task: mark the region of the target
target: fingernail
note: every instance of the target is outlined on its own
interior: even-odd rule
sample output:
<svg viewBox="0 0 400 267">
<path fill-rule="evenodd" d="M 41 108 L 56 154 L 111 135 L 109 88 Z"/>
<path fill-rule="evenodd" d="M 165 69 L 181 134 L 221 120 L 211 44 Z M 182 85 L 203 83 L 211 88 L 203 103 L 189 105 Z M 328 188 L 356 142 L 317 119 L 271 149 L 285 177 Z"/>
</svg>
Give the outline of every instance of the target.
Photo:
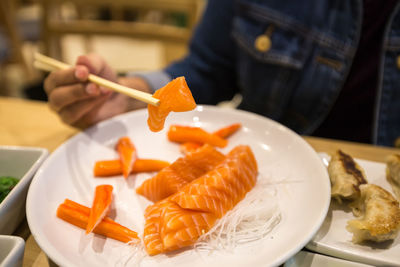
<svg viewBox="0 0 400 267">
<path fill-rule="evenodd" d="M 87 76 L 86 78 L 86 71 L 78 67 L 75 70 L 75 74 L 76 78 L 79 78 L 77 79 L 84 81 L 82 80 L 86 80 Z"/>
<path fill-rule="evenodd" d="M 92 83 L 89 83 L 86 87 L 86 92 L 90 95 L 97 95 L 99 92 L 99 88 L 97 87 L 98 86 Z"/>
</svg>

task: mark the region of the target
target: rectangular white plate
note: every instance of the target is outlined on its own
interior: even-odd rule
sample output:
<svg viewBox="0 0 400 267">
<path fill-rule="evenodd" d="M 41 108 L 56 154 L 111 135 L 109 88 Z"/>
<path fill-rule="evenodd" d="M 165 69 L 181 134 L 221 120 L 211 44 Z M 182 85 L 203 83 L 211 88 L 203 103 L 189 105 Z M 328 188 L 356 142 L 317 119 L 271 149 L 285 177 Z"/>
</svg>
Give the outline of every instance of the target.
<svg viewBox="0 0 400 267">
<path fill-rule="evenodd" d="M 307 246 L 307 248 L 313 251 L 332 256 L 377 266 L 400 266 L 400 234 L 395 240 L 382 243 L 370 243 L 367 245 L 359 245 L 351 243 L 352 234 L 345 229 L 348 221 L 355 218 L 350 209 L 345 209 L 344 206 L 338 205 L 335 201 L 331 201 L 331 204 L 326 219 L 317 233 Z M 379 185 L 393 194 L 391 187 L 386 180 L 386 164 L 369 161 L 365 160 L 355 159 L 358 164 L 364 168 L 368 183 Z M 324 162 L 329 162 L 329 155 L 321 153 L 320 155 Z"/>
<path fill-rule="evenodd" d="M 284 267 L 322 267 L 320 266 L 327 267 L 370 267 L 372 266 L 355 262 L 349 261 L 328 256 L 314 253 L 306 251 L 300 251 L 300 252 L 286 262 L 285 261 Z"/>
</svg>

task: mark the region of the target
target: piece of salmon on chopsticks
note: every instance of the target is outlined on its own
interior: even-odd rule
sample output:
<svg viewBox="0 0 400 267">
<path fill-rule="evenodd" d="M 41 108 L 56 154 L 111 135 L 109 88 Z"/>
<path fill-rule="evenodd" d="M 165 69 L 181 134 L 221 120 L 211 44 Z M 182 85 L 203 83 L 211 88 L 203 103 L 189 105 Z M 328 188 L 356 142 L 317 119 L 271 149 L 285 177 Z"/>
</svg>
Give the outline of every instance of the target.
<svg viewBox="0 0 400 267">
<path fill-rule="evenodd" d="M 170 82 L 163 87 L 156 91 L 152 96 L 160 100 L 160 104 L 156 106 L 148 104 L 148 125 L 151 131 L 155 132 L 159 131 L 163 129 L 166 118 L 170 112 L 183 112 L 193 110 L 196 106 L 194 99 L 184 77 L 183 76 L 175 79 Z"/>
</svg>

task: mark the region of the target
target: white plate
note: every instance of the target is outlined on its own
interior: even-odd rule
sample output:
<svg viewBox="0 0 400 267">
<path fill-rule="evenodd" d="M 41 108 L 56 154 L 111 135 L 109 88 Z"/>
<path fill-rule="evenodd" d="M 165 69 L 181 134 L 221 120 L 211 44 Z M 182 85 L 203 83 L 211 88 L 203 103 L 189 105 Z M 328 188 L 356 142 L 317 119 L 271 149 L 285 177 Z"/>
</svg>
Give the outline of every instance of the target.
<svg viewBox="0 0 400 267">
<path fill-rule="evenodd" d="M 12 234 L 24 218 L 25 216 L 25 203 L 29 186 L 33 177 L 33 176 L 39 167 L 44 161 L 48 154 L 47 150 L 43 148 L 12 146 L 0 146 L 0 176 L 12 176 L 19 180 L 18 184 L 17 184 L 0 204 L 0 234 L 7 235 Z"/>
<path fill-rule="evenodd" d="M 373 265 L 368 265 L 336 258 L 324 255 L 314 253 L 306 251 L 300 251 L 300 252 L 286 262 L 285 261 L 284 267 L 322 267 L 320 266 L 327 267 L 370 267 Z"/>
<path fill-rule="evenodd" d="M 118 138 L 125 135 L 130 136 L 137 148 L 139 157 L 164 159 L 171 162 L 181 156 L 178 145 L 167 141 L 166 132 L 170 124 L 196 125 L 210 131 L 234 122 L 242 122 L 243 128 L 229 139 L 229 145 L 222 151 L 226 152 L 239 144 L 249 144 L 258 160 L 260 174 L 259 179 L 271 179 L 287 181 L 276 186 L 278 192 L 277 196 L 282 216 L 280 223 L 262 240 L 240 245 L 233 251 L 200 252 L 193 249 L 171 255 L 161 255 L 154 257 L 145 256 L 141 262 L 141 266 L 266 266 L 281 264 L 305 246 L 316 232 L 325 218 L 330 203 L 330 187 L 328 174 L 318 154 L 299 136 L 284 126 L 260 116 L 251 113 L 208 106 L 198 106 L 195 111 L 171 114 L 167 119 L 166 127 L 162 132 L 152 133 L 147 129 L 147 110 L 140 110 L 113 118 L 77 135 L 58 148 L 43 165 L 35 177 L 28 193 L 27 210 L 27 218 L 32 234 L 41 248 L 58 264 L 65 266 L 83 266 L 118 265 L 132 253 L 132 248 L 114 240 L 84 235 L 83 231 L 57 218 L 55 214 L 58 205 L 67 197 L 90 207 L 95 186 L 104 183 L 113 184 L 115 192 L 116 221 L 141 233 L 143 229 L 143 212 L 146 202 L 134 193 L 134 188 L 152 174 L 144 174 L 129 178 L 126 182 L 123 178 L 99 179 L 93 178 L 92 169 L 94 162 L 101 159 L 111 159 L 117 157 L 114 146 Z"/>
<path fill-rule="evenodd" d="M 400 235 L 392 242 L 385 242 L 381 244 L 358 245 L 351 243 L 352 234 L 345 229 L 348 221 L 355 218 L 350 210 L 345 210 L 339 205 L 332 201 L 332 203 L 327 216 L 319 231 L 313 239 L 307 246 L 308 249 L 321 253 L 349 260 L 379 266 L 400 266 Z M 355 159 L 365 171 L 367 179 L 369 183 L 379 185 L 393 194 L 393 192 L 385 177 L 385 164 L 365 160 Z M 329 162 L 329 156 L 325 154 L 320 154 L 324 161 Z"/>
</svg>

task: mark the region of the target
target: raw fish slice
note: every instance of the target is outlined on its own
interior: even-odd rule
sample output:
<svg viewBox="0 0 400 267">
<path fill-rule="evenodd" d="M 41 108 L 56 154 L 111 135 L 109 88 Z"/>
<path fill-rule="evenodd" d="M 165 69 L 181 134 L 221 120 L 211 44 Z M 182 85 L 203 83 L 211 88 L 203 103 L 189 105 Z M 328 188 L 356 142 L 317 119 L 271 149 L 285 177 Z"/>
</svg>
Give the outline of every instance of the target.
<svg viewBox="0 0 400 267">
<path fill-rule="evenodd" d="M 174 250 L 192 245 L 197 241 L 199 237 L 211 229 L 217 220 L 238 203 L 255 184 L 257 175 L 257 164 L 253 154 L 248 146 L 238 146 L 229 153 L 225 161 L 215 169 L 186 185 L 178 192 L 161 201 L 150 206 L 146 209 L 145 216 L 146 221 L 144 235 L 144 241 L 147 252 L 152 255 Z M 199 195 L 200 192 L 207 193 Z M 183 202 L 184 207 L 180 206 Z"/>
<path fill-rule="evenodd" d="M 184 209 L 188 209 L 198 211 L 209 212 L 216 215 L 219 219 L 228 209 L 232 208 L 232 205 L 227 205 L 224 200 L 225 199 L 220 199 L 216 197 L 207 196 L 203 195 L 194 195 L 180 194 L 172 200 Z"/>
<path fill-rule="evenodd" d="M 136 190 L 137 193 L 154 202 L 161 200 L 173 194 L 185 185 L 211 170 L 212 169 L 225 159 L 225 156 L 210 145 L 204 145 L 204 146 L 192 153 L 180 158 L 167 167 L 161 170 L 158 174 L 142 183 Z"/>
<path fill-rule="evenodd" d="M 240 201 L 244 196 L 255 184 L 255 179 L 257 172 L 255 159 L 248 156 L 249 154 L 245 147 L 238 147 L 228 154 L 227 159 L 215 169 L 209 172 L 186 186 L 179 192 L 169 198 L 183 208 L 201 211 L 210 212 L 214 214 L 219 218 Z M 208 184 L 210 188 L 214 187 L 216 189 L 211 192 L 211 188 L 208 192 L 196 192 L 200 187 Z M 224 192 L 224 194 L 217 194 L 220 192 Z M 214 195 L 209 194 L 210 192 Z"/>
<path fill-rule="evenodd" d="M 186 201 L 190 202 L 192 197 L 194 201 L 198 201 L 199 196 L 212 198 L 213 201 L 218 201 L 222 203 L 228 210 L 234 206 L 233 196 L 237 194 L 236 191 L 237 189 L 229 191 L 229 192 L 215 186 L 204 184 L 205 179 L 202 179 L 203 182 L 199 181 L 197 183 L 193 183 L 187 190 L 181 190 L 172 197 L 171 196 L 171 200 L 177 203 L 182 207 L 192 207 L 194 206 L 188 203 L 185 204 Z M 209 211 L 209 207 L 199 207 L 200 210 Z"/>
<path fill-rule="evenodd" d="M 173 195 L 170 199 L 175 202 L 183 208 L 200 211 L 209 212 L 214 213 L 219 219 L 228 210 L 232 208 L 236 203 L 238 198 L 242 196 L 240 179 L 232 179 L 229 181 L 227 177 L 233 172 L 227 170 L 227 168 L 218 168 L 211 171 L 194 181 L 188 186 L 182 188 L 182 190 Z M 205 188 L 207 186 L 207 191 Z"/>
<path fill-rule="evenodd" d="M 200 236 L 206 232 L 214 225 L 217 218 L 213 214 L 183 209 L 173 202 L 166 200 L 159 204 L 156 209 L 152 209 L 151 211 L 150 218 L 146 220 L 144 236 L 144 241 L 148 255 L 154 255 L 162 252 L 166 252 L 178 249 L 193 244 L 193 240 L 197 240 Z M 158 214 L 158 220 L 155 214 Z M 175 241 L 179 239 L 179 243 Z"/>
<path fill-rule="evenodd" d="M 147 207 L 145 213 L 145 220 L 146 218 L 143 236 L 143 241 L 145 245 L 147 251 L 149 255 L 153 255 L 158 254 L 164 251 L 164 246 L 161 239 L 160 234 L 160 218 L 162 209 L 168 206 L 169 203 L 167 201 L 157 202 L 157 205 L 152 205 Z"/>
<path fill-rule="evenodd" d="M 164 126 L 165 119 L 171 111 L 176 112 L 181 112 L 193 110 L 197 106 L 194 100 L 190 90 L 187 85 L 186 81 L 184 77 L 178 77 L 170 82 L 166 85 L 158 90 L 153 94 L 153 97 L 160 99 L 160 103 L 158 107 L 148 104 L 148 125 L 151 131 L 156 132 L 162 130 Z"/>
<path fill-rule="evenodd" d="M 168 234 L 182 229 L 188 227 L 197 226 L 203 228 L 208 228 L 212 227 L 216 219 L 216 216 L 210 213 L 204 212 L 200 212 L 193 210 L 184 209 L 172 201 L 168 201 L 168 205 L 164 206 L 161 210 L 160 224 L 161 226 L 161 238 L 163 238 Z"/>
</svg>

